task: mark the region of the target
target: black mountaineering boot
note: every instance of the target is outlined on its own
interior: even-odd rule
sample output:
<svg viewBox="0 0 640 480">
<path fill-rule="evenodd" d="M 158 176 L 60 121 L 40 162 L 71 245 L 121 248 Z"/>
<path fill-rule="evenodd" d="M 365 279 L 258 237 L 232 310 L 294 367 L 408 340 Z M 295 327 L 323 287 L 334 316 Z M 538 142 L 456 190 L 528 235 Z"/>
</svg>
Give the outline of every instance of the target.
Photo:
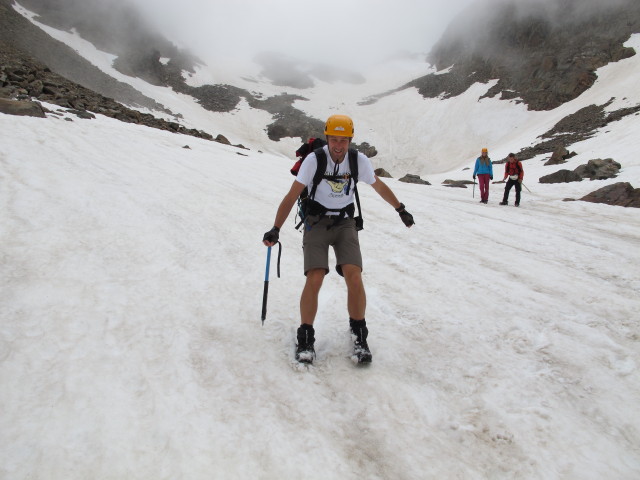
<svg viewBox="0 0 640 480">
<path fill-rule="evenodd" d="M 312 364 L 315 357 L 314 342 L 315 342 L 313 325 L 303 324 L 297 329 L 297 344 L 295 358 L 298 362 L 303 363 Z"/>
<path fill-rule="evenodd" d="M 369 349 L 367 342 L 368 330 L 366 326 L 366 322 L 364 319 L 360 320 L 354 320 L 350 318 L 350 324 L 352 336 L 354 343 L 354 355 L 358 363 L 372 363 L 372 355 Z"/>
</svg>

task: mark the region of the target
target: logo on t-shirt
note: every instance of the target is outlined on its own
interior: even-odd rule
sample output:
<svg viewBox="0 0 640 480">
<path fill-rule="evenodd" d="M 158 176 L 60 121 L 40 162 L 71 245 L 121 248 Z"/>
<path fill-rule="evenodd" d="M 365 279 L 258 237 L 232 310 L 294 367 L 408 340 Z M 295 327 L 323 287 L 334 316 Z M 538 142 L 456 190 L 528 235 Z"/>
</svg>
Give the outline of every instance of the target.
<svg viewBox="0 0 640 480">
<path fill-rule="evenodd" d="M 347 184 L 346 182 L 342 181 L 328 181 L 328 183 L 331 187 L 332 191 L 332 193 L 337 194 L 341 194 L 345 188 Z"/>
<path fill-rule="evenodd" d="M 337 178 L 335 176 L 333 180 L 325 179 L 331 188 L 330 197 L 341 197 L 348 193 L 348 186 L 350 182 L 351 175 L 347 173 L 342 176 Z"/>
</svg>

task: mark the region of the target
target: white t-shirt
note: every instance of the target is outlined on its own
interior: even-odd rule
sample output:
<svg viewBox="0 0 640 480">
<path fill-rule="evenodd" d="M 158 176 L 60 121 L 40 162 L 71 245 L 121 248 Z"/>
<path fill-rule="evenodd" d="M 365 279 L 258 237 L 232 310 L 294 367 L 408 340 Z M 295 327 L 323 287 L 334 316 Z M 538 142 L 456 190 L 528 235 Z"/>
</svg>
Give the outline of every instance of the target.
<svg viewBox="0 0 640 480">
<path fill-rule="evenodd" d="M 317 187 L 314 199 L 328 209 L 341 209 L 354 202 L 354 194 L 353 183 L 350 179 L 350 170 L 348 153 L 340 164 L 337 164 L 332 160 L 328 150 L 328 146 L 324 146 L 323 148 L 327 157 L 326 175 L 332 175 L 345 176 L 345 178 L 335 181 L 330 181 L 326 179 L 322 179 Z M 306 157 L 299 170 L 296 180 L 306 186 L 310 192 L 313 185 L 313 178 L 317 168 L 317 159 L 315 153 L 311 153 Z M 358 183 L 363 182 L 368 184 L 372 184 L 376 181 L 373 167 L 370 160 L 362 153 L 358 152 Z M 348 184 L 348 195 L 346 192 Z"/>
</svg>

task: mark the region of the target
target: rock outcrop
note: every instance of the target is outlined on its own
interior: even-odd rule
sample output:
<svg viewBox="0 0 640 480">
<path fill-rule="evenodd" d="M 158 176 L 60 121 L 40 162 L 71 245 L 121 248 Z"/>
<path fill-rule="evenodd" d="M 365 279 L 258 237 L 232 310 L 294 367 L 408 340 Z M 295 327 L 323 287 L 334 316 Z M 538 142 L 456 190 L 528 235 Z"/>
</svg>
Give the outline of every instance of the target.
<svg viewBox="0 0 640 480">
<path fill-rule="evenodd" d="M 0 113 L 20 116 L 47 117 L 43 108 L 38 102 L 28 101 L 9 100 L 9 99 L 0 98 Z"/>
<path fill-rule="evenodd" d="M 474 182 L 469 180 L 459 180 L 447 179 L 441 183 L 446 187 L 455 188 L 467 188 L 467 185 L 474 184 Z"/>
<path fill-rule="evenodd" d="M 544 176 L 539 179 L 539 183 L 566 183 L 580 181 L 587 178 L 591 180 L 602 180 L 616 177 L 622 165 L 610 158 L 608 159 L 598 159 L 590 160 L 585 164 L 581 165 L 572 171 L 565 169 L 560 170 L 552 174 Z"/>
<path fill-rule="evenodd" d="M 413 174 L 406 174 L 405 176 L 399 179 L 399 181 L 407 183 L 426 185 L 431 185 L 428 181 L 424 180 L 421 179 L 420 176 Z"/>
<path fill-rule="evenodd" d="M 30 57 L 26 53 L 0 49 L 0 97 L 11 100 L 28 100 L 33 99 L 55 105 L 78 112 L 91 112 L 104 115 L 124 122 L 139 124 L 173 132 L 212 140 L 213 136 L 203 131 L 192 129 L 188 129 L 176 122 L 170 122 L 125 106 L 111 98 L 106 97 L 67 79 L 55 73 L 45 65 Z M 90 114 L 84 118 L 91 118 Z"/>
<path fill-rule="evenodd" d="M 635 55 L 635 51 L 623 45 L 632 33 L 640 33 L 640 3 L 636 0 L 618 0 L 611 2 L 596 0 L 558 0 L 554 2 L 523 2 L 519 0 L 496 0 L 487 8 L 486 2 L 476 2 L 466 9 L 449 27 L 441 39 L 429 54 L 429 60 L 439 70 L 450 68 L 448 72 L 437 75 L 428 75 L 409 83 L 406 87 L 416 87 L 424 97 L 455 96 L 465 91 L 475 82 L 486 83 L 497 78 L 497 82 L 485 96 L 522 101 L 532 110 L 549 110 L 577 97 L 592 85 L 596 79 L 595 71 L 604 65 Z"/>
<path fill-rule="evenodd" d="M 374 172 L 378 177 L 387 178 L 392 178 L 391 174 L 388 172 L 383 168 L 378 168 L 374 170 Z"/>
<path fill-rule="evenodd" d="M 583 178 L 588 178 L 591 180 L 602 180 L 616 177 L 622 165 L 610 158 L 607 159 L 599 159 L 589 160 L 587 164 L 582 165 L 576 168 L 574 172 Z"/>
<path fill-rule="evenodd" d="M 576 152 L 570 152 L 562 145 L 561 145 L 555 149 L 548 161 L 544 163 L 545 166 L 562 164 L 567 162 L 566 161 L 570 158 L 576 155 Z"/>
<path fill-rule="evenodd" d="M 565 151 L 569 145 L 588 139 L 595 135 L 597 130 L 628 115 L 640 112 L 640 105 L 621 109 L 608 113 L 604 110 L 613 102 L 611 100 L 601 105 L 591 105 L 580 109 L 564 118 L 541 136 L 542 141 L 533 146 L 522 149 L 516 154 L 520 160 L 526 160 L 538 155 L 546 154 L 558 151 Z M 567 156 L 562 157 L 566 159 L 576 155 L 574 151 Z"/>
<path fill-rule="evenodd" d="M 640 188 L 634 188 L 629 182 L 620 182 L 602 188 L 591 193 L 581 198 L 580 200 L 595 203 L 602 203 L 619 206 L 640 208 Z"/>
<path fill-rule="evenodd" d="M 567 169 L 563 169 L 548 175 L 539 178 L 540 183 L 548 184 L 563 183 L 578 182 L 583 180 L 583 177 L 573 171 Z"/>
</svg>

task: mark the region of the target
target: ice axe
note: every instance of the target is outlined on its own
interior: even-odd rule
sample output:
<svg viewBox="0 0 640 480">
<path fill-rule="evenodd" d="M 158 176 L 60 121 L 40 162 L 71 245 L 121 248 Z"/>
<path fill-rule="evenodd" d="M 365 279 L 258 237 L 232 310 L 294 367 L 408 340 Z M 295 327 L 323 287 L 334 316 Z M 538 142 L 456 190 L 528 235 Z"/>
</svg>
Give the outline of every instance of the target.
<svg viewBox="0 0 640 480">
<path fill-rule="evenodd" d="M 263 325 L 266 318 L 269 277 L 270 269 L 271 251 L 272 247 L 270 245 L 267 250 L 266 267 L 264 285 L 263 293 L 262 308 L 261 320 Z M 278 240 L 279 249 L 278 253 L 277 266 L 277 273 L 278 279 L 280 276 L 280 263 L 281 251 L 282 247 L 280 242 Z"/>
</svg>

